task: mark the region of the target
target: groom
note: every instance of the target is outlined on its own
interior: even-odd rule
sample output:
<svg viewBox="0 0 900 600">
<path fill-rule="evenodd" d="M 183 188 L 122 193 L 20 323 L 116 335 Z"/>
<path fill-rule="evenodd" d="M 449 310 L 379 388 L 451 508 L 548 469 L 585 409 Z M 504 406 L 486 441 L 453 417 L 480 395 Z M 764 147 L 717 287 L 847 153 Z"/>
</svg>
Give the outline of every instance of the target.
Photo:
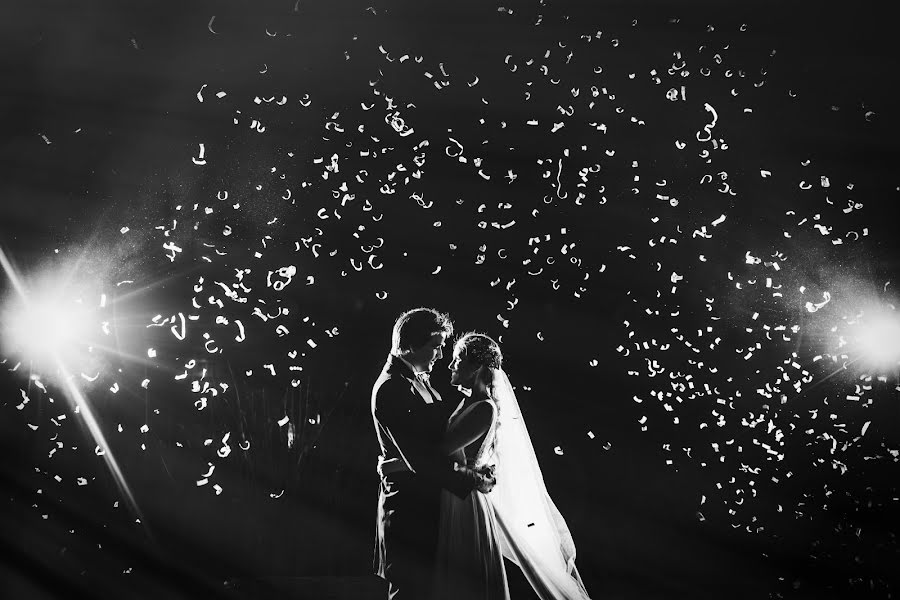
<svg viewBox="0 0 900 600">
<path fill-rule="evenodd" d="M 426 600 L 432 593 L 432 581 L 439 526 L 441 488 L 446 489 L 463 499 L 474 489 L 488 493 L 495 483 L 491 473 L 480 473 L 464 467 L 456 469 L 447 456 L 442 456 L 438 449 L 449 417 L 457 405 L 443 400 L 430 384 L 429 375 L 435 363 L 443 357 L 443 347 L 454 329 L 448 316 L 430 308 L 417 308 L 403 313 L 394 324 L 391 353 L 372 391 L 372 413 L 381 451 L 378 466 L 381 483 L 379 496 L 375 558 L 375 572 L 389 582 L 389 600 Z"/>
</svg>

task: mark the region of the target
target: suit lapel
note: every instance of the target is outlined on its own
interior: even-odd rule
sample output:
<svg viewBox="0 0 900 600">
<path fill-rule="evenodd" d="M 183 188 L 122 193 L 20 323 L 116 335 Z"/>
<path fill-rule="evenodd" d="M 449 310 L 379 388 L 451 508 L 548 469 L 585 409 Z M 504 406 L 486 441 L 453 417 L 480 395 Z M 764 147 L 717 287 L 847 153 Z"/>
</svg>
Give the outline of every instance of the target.
<svg viewBox="0 0 900 600">
<path fill-rule="evenodd" d="M 432 388 L 430 393 L 428 388 L 418 379 L 407 365 L 400 359 L 391 355 L 388 360 L 387 372 L 394 376 L 401 376 L 408 380 L 412 389 L 421 397 L 426 404 L 433 404 L 442 400 L 440 395 Z"/>
<path fill-rule="evenodd" d="M 412 387 L 422 398 L 426 404 L 432 404 L 436 401 L 431 395 L 425 385 L 417 379 L 413 378 L 410 382 Z"/>
<path fill-rule="evenodd" d="M 436 400 L 438 402 L 442 402 L 442 398 L 435 388 L 429 384 L 428 389 L 433 396 Z"/>
</svg>

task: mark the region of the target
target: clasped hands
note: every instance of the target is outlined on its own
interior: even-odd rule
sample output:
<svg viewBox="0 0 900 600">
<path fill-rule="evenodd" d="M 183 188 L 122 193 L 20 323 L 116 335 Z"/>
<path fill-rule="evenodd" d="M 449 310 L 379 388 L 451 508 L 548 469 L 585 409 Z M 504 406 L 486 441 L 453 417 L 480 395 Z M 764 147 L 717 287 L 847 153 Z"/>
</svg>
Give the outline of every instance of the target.
<svg viewBox="0 0 900 600">
<path fill-rule="evenodd" d="M 495 465 L 491 464 L 478 467 L 472 467 L 459 465 L 454 462 L 454 470 L 461 472 L 472 482 L 474 489 L 483 494 L 487 494 L 493 489 L 496 484 Z"/>
</svg>

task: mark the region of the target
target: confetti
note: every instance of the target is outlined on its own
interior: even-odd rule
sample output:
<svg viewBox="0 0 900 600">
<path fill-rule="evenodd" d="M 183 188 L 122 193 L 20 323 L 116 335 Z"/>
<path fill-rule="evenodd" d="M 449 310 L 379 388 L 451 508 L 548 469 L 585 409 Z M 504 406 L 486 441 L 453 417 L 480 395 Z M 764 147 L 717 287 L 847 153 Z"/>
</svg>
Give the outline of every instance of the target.
<svg viewBox="0 0 900 600">
<path fill-rule="evenodd" d="M 149 382 L 157 372 L 182 391 L 198 412 L 194 439 L 175 443 L 233 462 L 222 415 L 238 404 L 263 428 L 279 424 L 282 445 L 294 451 L 327 416 L 293 412 L 288 401 L 266 416 L 244 388 L 318 391 L 318 365 L 340 353 L 347 325 L 328 314 L 331 298 L 377 299 L 383 309 L 400 298 L 397 275 L 434 268 L 428 286 L 462 272 L 479 296 L 487 329 L 506 336 L 516 353 L 555 352 L 564 338 L 534 302 L 546 304 L 548 316 L 615 308 L 627 320 L 592 343 L 572 349 L 574 377 L 620 375 L 626 392 L 614 400 L 632 431 L 656 461 L 684 472 L 689 463 L 709 476 L 693 478 L 704 512 L 695 515 L 708 526 L 791 531 L 770 515 L 780 512 L 821 515 L 843 490 L 834 480 L 860 470 L 863 458 L 884 463 L 898 457 L 880 445 L 884 428 L 872 427 L 874 399 L 897 380 L 857 371 L 861 364 L 854 303 L 825 267 L 866 248 L 869 186 L 852 189 L 840 168 L 827 169 L 779 145 L 777 155 L 748 146 L 742 132 L 761 126 L 772 97 L 806 107 L 803 95 L 765 77 L 774 55 L 740 34 L 747 26 L 717 24 L 689 43 L 662 54 L 638 49 L 646 20 L 627 17 L 623 31 L 587 33 L 560 28 L 563 40 L 502 51 L 493 64 L 466 64 L 462 57 L 405 53 L 388 38 L 353 47 L 353 64 L 376 61 L 378 67 L 360 75 L 359 94 L 336 99 L 310 79 L 308 90 L 277 89 L 276 62 L 257 54 L 238 94 L 225 79 L 195 81 L 181 100 L 228 129 L 228 136 L 207 132 L 191 160 L 219 190 L 173 201 L 162 216 L 133 215 L 114 225 L 119 243 L 151 246 L 140 271 L 118 274 L 118 296 L 137 290 L 147 297 L 146 341 L 134 353 L 154 360 L 118 371 L 101 360 L 71 371 L 80 387 L 139 406 L 142 421 L 174 409 Z M 34 418 L 49 389 L 33 381 L 17 407 L 32 436 L 58 430 L 62 441 L 73 420 L 55 410 Z M 234 428 L 241 459 L 258 460 L 271 450 L 248 430 Z M 450 94 L 474 108 L 441 125 L 426 121 Z M 98 327 L 107 346 L 125 330 L 110 314 L 118 299 L 111 294 Z M 799 496 L 787 503 L 763 483 L 789 480 L 803 466 L 805 481 L 795 483 Z M 319 132 L 299 147 L 275 148 L 267 137 L 286 140 L 299 127 Z M 415 250 L 399 231 L 427 230 L 433 253 Z M 170 274 L 166 302 L 154 298 L 150 272 Z M 577 427 L 553 452 L 578 460 Z M 270 27 L 257 31 L 267 43 L 290 44 L 291 35 Z M 878 116 L 866 106 L 843 107 L 863 127 Z M 118 428 L 117 440 L 150 432 L 139 420 Z M 625 66 L 613 50 L 622 46 L 650 64 Z M 435 189 L 439 172 L 447 172 L 459 189 Z M 673 16 L 665 26 L 690 40 L 693 35 Z M 543 7 L 529 25 L 547 27 L 551 7 Z M 505 23 L 520 19 L 519 9 L 499 8 Z M 215 469 L 211 462 L 196 487 L 208 485 Z M 236 149 L 251 145 L 264 151 L 245 157 Z M 240 172 L 216 171 L 224 162 L 240 166 Z M 53 443 L 54 462 L 70 450 Z M 206 29 L 217 36 L 212 15 Z M 208 165 L 207 147 L 218 149 Z M 341 47 L 341 63 L 352 55 Z"/>
</svg>

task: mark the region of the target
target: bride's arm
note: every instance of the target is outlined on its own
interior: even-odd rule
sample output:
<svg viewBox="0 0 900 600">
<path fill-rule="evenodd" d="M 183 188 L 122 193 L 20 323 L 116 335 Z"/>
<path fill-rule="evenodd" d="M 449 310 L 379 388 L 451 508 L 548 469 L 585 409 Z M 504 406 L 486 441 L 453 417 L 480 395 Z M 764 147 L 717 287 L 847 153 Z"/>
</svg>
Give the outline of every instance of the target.
<svg viewBox="0 0 900 600">
<path fill-rule="evenodd" d="M 484 401 L 477 404 L 452 428 L 448 430 L 439 446 L 440 450 L 443 454 L 450 455 L 474 442 L 487 432 L 493 419 L 495 409 L 492 403 Z"/>
</svg>

